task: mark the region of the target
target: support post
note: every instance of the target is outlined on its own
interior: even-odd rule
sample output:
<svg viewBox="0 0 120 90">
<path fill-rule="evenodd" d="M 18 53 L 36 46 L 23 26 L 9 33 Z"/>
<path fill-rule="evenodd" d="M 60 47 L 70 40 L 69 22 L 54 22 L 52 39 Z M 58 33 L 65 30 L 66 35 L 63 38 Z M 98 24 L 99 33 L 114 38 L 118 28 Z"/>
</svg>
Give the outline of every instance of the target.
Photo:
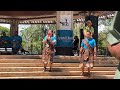
<svg viewBox="0 0 120 90">
<path fill-rule="evenodd" d="M 73 55 L 72 49 L 73 45 L 73 11 L 57 11 L 57 31 L 56 35 L 57 39 L 56 50 L 56 55 Z"/>
</svg>

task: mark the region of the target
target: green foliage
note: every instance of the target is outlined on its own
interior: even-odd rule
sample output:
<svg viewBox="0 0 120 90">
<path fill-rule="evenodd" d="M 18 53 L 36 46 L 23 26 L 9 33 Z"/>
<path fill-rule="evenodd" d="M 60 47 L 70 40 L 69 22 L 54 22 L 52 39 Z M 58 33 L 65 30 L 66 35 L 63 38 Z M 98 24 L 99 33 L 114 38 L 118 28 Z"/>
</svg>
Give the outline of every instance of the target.
<svg viewBox="0 0 120 90">
<path fill-rule="evenodd" d="M 100 32 L 98 35 L 98 50 L 100 54 L 105 55 L 106 53 L 107 42 L 106 41 L 107 33 L 105 32 Z"/>
<path fill-rule="evenodd" d="M 32 48 L 32 53 L 36 53 L 41 54 L 41 52 L 43 48 L 43 44 L 42 40 L 43 42 L 43 37 L 44 37 L 46 33 L 45 24 L 33 24 L 35 25 L 31 25 L 31 26 L 27 28 L 23 28 L 20 32 L 20 36 L 21 35 L 23 40 L 22 44 L 25 49 L 31 52 L 31 50 Z M 56 25 L 52 24 L 51 25 L 47 25 L 48 27 L 48 29 L 52 29 L 52 30 L 56 31 Z M 32 44 L 33 47 L 31 48 L 31 42 Z"/>
<path fill-rule="evenodd" d="M 80 24 L 78 23 L 74 23 L 73 28 L 74 28 L 73 33 L 73 37 L 77 35 L 79 38 L 80 36 Z"/>
<path fill-rule="evenodd" d="M 7 35 L 10 36 L 10 29 L 2 26 L 0 26 L 0 37 L 3 31 L 6 32 Z"/>
<path fill-rule="evenodd" d="M 106 36 L 107 36 L 106 32 L 100 32 L 98 35 L 98 47 L 106 47 L 107 45 L 106 40 Z"/>
<path fill-rule="evenodd" d="M 106 39 L 106 35 L 108 34 L 104 31 L 103 31 L 99 33 L 98 34 L 98 48 L 101 50 L 105 50 L 107 46 Z M 79 23 L 74 23 L 73 27 L 74 25 L 73 29 L 74 27 L 73 33 L 73 37 L 77 35 L 80 39 L 80 29 L 84 27 L 85 26 Z M 99 23 L 99 25 L 103 24 L 108 25 L 110 25 L 109 22 L 110 24 L 110 20 L 105 20 L 107 21 L 103 20 L 100 20 Z M 109 26 L 106 26 L 105 30 L 106 29 L 107 31 L 108 28 L 107 27 Z M 106 23 L 107 23 L 108 24 L 106 24 Z"/>
</svg>

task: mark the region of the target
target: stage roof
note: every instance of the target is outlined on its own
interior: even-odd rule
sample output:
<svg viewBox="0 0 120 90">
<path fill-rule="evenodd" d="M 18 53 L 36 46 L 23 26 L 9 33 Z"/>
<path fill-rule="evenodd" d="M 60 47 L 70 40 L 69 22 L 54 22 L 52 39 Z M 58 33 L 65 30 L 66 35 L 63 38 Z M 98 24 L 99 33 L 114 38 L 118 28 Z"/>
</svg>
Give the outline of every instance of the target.
<svg viewBox="0 0 120 90">
<path fill-rule="evenodd" d="M 41 21 L 48 21 L 52 22 L 53 20 L 53 24 L 55 20 L 56 22 L 56 17 L 57 11 L 0 11 L 0 23 L 9 23 L 9 20 L 13 19 L 18 20 L 20 20 L 21 24 L 23 21 L 23 23 L 27 22 L 26 23 L 30 20 L 31 21 L 33 21 L 33 23 L 37 23 L 35 21 L 39 21 L 38 23 L 41 23 Z M 116 12 L 114 11 L 74 11 L 73 19 L 83 18 L 88 15 L 93 15 L 101 17 L 99 16 L 105 16 L 110 14 L 114 14 Z"/>
</svg>

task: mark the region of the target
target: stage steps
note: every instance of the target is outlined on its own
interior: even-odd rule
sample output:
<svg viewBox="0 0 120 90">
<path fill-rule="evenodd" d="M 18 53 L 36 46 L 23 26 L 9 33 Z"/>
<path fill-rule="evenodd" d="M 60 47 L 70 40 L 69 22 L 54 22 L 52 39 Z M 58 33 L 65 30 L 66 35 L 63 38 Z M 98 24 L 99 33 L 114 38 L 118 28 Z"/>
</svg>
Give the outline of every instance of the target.
<svg viewBox="0 0 120 90">
<path fill-rule="evenodd" d="M 114 77 L 115 72 L 118 64 L 118 62 L 115 58 L 111 57 L 106 57 L 108 58 L 102 57 L 98 57 L 97 61 L 96 59 L 95 62 L 95 66 L 92 70 L 91 73 L 91 77 L 85 76 L 80 76 L 81 71 L 79 67 L 79 63 L 81 60 L 77 57 L 71 56 L 73 57 L 66 56 L 65 58 L 64 56 L 56 57 L 54 59 L 53 68 L 53 72 L 48 72 L 50 71 L 43 72 L 43 65 L 41 61 L 41 56 L 33 56 L 21 55 L 23 56 L 17 55 L 19 56 L 12 55 L 8 56 L 4 55 L 0 55 L 3 57 L 0 57 L 0 79 L 113 79 Z M 49 70 L 49 68 L 46 69 Z M 85 71 L 87 70 L 86 68 Z"/>
</svg>

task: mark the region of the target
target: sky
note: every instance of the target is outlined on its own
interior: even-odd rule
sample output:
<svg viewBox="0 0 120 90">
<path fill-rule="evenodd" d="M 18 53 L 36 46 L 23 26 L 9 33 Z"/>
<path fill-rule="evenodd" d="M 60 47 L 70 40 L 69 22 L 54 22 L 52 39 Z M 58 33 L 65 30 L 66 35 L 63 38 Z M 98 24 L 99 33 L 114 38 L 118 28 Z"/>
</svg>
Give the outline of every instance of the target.
<svg viewBox="0 0 120 90">
<path fill-rule="evenodd" d="M 31 25 L 25 25 L 21 24 L 17 27 L 19 27 L 19 32 L 17 33 L 19 33 L 21 29 L 22 31 L 22 28 L 26 28 L 30 26 Z M 10 29 L 10 24 L 0 24 L 0 26 L 2 26 Z"/>
<path fill-rule="evenodd" d="M 102 25 L 98 26 L 98 32 L 106 30 L 105 29 L 105 25 L 101 24 Z"/>
<path fill-rule="evenodd" d="M 10 28 L 10 24 L 0 24 L 0 26 L 1 26 L 5 27 Z"/>
<path fill-rule="evenodd" d="M 31 25 L 26 25 L 20 24 L 19 26 L 19 30 L 20 30 L 25 27 L 29 27 Z M 10 28 L 10 24 L 0 24 L 0 26 L 1 26 L 5 27 Z"/>
</svg>

